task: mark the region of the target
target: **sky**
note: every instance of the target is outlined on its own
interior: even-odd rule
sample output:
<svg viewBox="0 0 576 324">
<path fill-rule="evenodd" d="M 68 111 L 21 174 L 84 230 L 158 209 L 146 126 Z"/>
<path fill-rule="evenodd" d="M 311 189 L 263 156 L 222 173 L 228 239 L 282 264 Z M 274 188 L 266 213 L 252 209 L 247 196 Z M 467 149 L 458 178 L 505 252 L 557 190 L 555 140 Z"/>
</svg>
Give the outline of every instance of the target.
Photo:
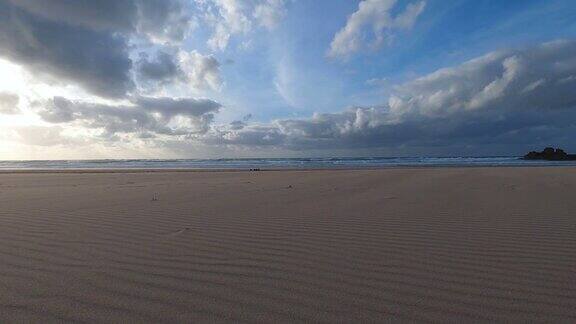
<svg viewBox="0 0 576 324">
<path fill-rule="evenodd" d="M 518 155 L 547 146 L 556 146 L 576 152 L 576 3 L 572 0 L 329 0 L 0 0 L 0 160 L 25 159 L 83 159 L 377 156 L 477 156 Z"/>
</svg>

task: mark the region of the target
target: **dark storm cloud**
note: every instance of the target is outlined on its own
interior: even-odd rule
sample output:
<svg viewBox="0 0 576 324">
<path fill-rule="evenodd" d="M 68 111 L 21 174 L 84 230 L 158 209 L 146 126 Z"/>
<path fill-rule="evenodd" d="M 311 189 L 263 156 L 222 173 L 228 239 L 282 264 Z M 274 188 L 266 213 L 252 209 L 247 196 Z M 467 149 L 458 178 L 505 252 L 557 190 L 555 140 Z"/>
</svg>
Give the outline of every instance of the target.
<svg viewBox="0 0 576 324">
<path fill-rule="evenodd" d="M 144 53 L 140 53 L 140 57 L 136 66 L 136 75 L 139 85 L 144 89 L 158 90 L 158 85 L 164 85 L 172 83 L 179 82 L 193 88 L 219 90 L 222 84 L 220 65 L 219 61 L 212 55 L 203 55 L 195 51 L 180 51 L 176 53 L 168 53 L 160 50 L 156 52 L 154 56 Z"/>
<path fill-rule="evenodd" d="M 137 73 L 139 77 L 143 82 L 154 81 L 164 83 L 168 83 L 182 75 L 180 68 L 172 55 L 161 51 L 156 54 L 157 57 L 151 58 L 143 52 L 137 64 Z"/>
<path fill-rule="evenodd" d="M 43 0 L 8 0 L 11 4 L 25 10 L 34 15 L 56 22 L 62 22 L 76 26 L 80 26 L 92 29 L 118 31 L 127 32 L 135 30 L 137 21 L 137 4 L 132 0 Z"/>
<path fill-rule="evenodd" d="M 190 21 L 184 14 L 180 1 L 126 0 L 92 1 L 86 0 L 68 1 L 46 0 L 0 0 L 0 56 L 23 66 L 36 75 L 49 76 L 53 80 L 81 86 L 90 92 L 100 96 L 118 98 L 130 93 L 134 88 L 134 83 L 131 77 L 132 62 L 129 56 L 129 37 L 143 37 L 153 40 L 177 41 L 182 39 Z"/>
<path fill-rule="evenodd" d="M 242 121 L 237 120 L 232 122 L 231 122 L 229 126 L 232 130 L 239 130 L 243 128 L 247 125 L 246 123 Z"/>
<path fill-rule="evenodd" d="M 133 0 L 137 3 L 139 20 L 137 26 L 138 31 L 160 41 L 182 41 L 185 37 L 189 27 L 191 19 L 187 12 L 183 1 L 175 0 Z"/>
<path fill-rule="evenodd" d="M 21 64 L 35 73 L 44 73 L 56 78 L 65 80 L 73 84 L 77 84 L 98 95 L 110 97 L 121 97 L 134 86 L 128 74 L 132 64 L 128 56 L 128 47 L 126 39 L 122 36 L 100 31 L 53 22 L 36 17 L 20 9 L 5 3 L 0 2 L 0 55 L 14 62 Z"/>
<path fill-rule="evenodd" d="M 204 140 L 209 143 L 252 146 L 274 145 L 292 149 L 344 148 L 349 149 L 368 147 L 429 146 L 460 147 L 507 144 L 522 146 L 540 143 L 567 143 L 567 134 L 576 135 L 576 41 L 556 41 L 525 49 L 495 52 L 454 67 L 441 70 L 397 87 L 388 103 L 378 107 L 366 107 L 352 108 L 339 113 L 317 114 L 308 119 L 291 119 L 279 120 L 267 125 L 249 125 L 222 128 L 206 135 Z"/>
<path fill-rule="evenodd" d="M 144 137 L 151 137 L 155 134 L 170 135 L 185 135 L 206 132 L 213 119 L 213 114 L 219 110 L 221 105 L 213 100 L 205 99 L 182 98 L 184 99 L 140 97 L 133 100 L 132 105 L 117 106 L 69 100 L 61 97 L 56 97 L 48 102 L 40 104 L 41 108 L 39 114 L 44 121 L 51 123 L 74 123 L 86 128 L 104 130 L 105 136 L 112 136 L 118 133 L 131 134 L 137 134 Z"/>
<path fill-rule="evenodd" d="M 33 15 L 54 22 L 83 27 L 96 30 L 125 33 L 138 33 L 155 38 L 166 40 L 179 41 L 183 39 L 190 22 L 190 18 L 186 13 L 183 2 L 179 0 L 6 0 L 13 5 L 25 10 Z"/>
</svg>

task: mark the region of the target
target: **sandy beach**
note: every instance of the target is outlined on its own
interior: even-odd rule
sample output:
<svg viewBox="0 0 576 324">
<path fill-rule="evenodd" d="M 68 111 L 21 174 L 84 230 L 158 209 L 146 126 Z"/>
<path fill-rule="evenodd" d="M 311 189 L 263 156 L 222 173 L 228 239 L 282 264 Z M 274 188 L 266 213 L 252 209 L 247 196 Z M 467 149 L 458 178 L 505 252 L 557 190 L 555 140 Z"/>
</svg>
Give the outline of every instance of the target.
<svg viewBox="0 0 576 324">
<path fill-rule="evenodd" d="M 258 322 L 262 323 L 323 322 L 576 322 L 576 168 L 435 168 L 368 170 L 229 172 L 6 172 L 0 174 L 0 322 Z"/>
</svg>

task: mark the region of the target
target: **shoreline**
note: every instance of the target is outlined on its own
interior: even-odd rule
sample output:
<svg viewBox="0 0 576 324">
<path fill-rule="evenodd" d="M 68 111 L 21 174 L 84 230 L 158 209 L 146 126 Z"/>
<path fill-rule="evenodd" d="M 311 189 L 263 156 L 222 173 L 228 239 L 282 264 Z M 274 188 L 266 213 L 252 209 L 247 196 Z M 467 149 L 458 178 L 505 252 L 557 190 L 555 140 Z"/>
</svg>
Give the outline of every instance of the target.
<svg viewBox="0 0 576 324">
<path fill-rule="evenodd" d="M 49 173 L 62 174 L 69 173 L 73 174 L 96 173 L 171 173 L 232 172 L 279 172 L 286 171 L 295 172 L 300 171 L 304 172 L 323 171 L 366 171 L 389 170 L 406 170 L 437 169 L 478 169 L 517 168 L 521 169 L 530 168 L 561 168 L 565 168 L 569 169 L 576 168 L 576 164 L 568 165 L 547 165 L 543 164 L 535 165 L 527 165 L 420 165 L 393 166 L 363 167 L 344 167 L 322 168 L 255 168 L 259 170 L 252 170 L 249 168 L 153 168 L 67 168 L 25 169 L 0 169 L 0 174 L 44 174 Z"/>
</svg>

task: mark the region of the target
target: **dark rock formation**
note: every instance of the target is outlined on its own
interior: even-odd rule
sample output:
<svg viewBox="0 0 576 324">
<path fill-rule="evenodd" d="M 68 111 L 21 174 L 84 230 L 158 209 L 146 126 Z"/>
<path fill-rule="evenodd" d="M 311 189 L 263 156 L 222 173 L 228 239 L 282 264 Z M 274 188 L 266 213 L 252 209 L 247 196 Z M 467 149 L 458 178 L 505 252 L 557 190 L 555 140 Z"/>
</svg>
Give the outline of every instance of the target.
<svg viewBox="0 0 576 324">
<path fill-rule="evenodd" d="M 546 147 L 542 152 L 538 152 L 534 151 L 530 152 L 523 157 L 524 160 L 538 160 L 559 161 L 565 161 L 576 160 L 576 154 L 568 154 L 559 148 L 555 149 L 551 147 Z"/>
</svg>

